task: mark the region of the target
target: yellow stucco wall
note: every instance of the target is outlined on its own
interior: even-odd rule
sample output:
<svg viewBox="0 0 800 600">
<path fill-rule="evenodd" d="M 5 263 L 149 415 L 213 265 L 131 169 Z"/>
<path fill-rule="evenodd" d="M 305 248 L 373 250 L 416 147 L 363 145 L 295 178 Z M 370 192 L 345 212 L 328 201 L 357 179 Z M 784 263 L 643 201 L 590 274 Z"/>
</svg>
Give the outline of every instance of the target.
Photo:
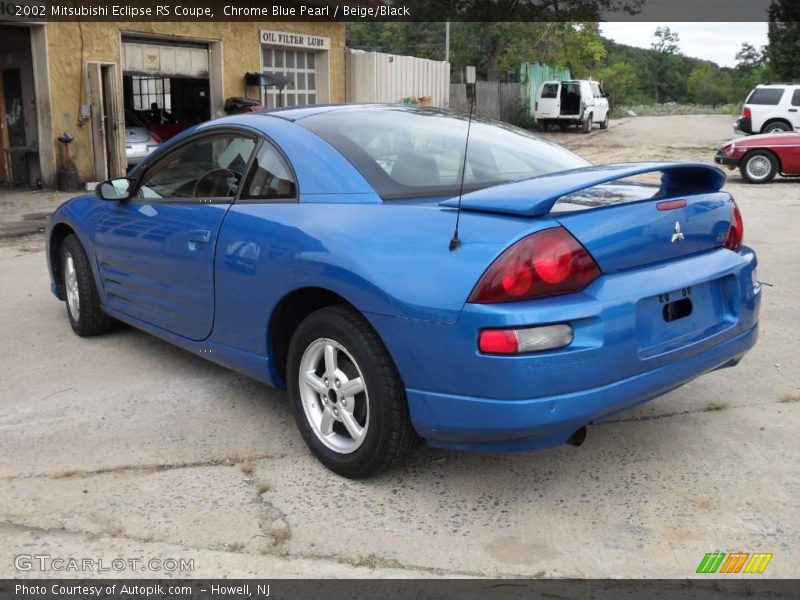
<svg viewBox="0 0 800 600">
<path fill-rule="evenodd" d="M 283 23 L 233 22 L 187 22 L 175 23 L 153 22 L 134 23 L 84 22 L 60 22 L 47 24 L 47 39 L 53 134 L 53 144 L 60 134 L 67 131 L 75 136 L 72 153 L 82 180 L 93 180 L 94 174 L 90 122 L 78 124 L 80 105 L 87 103 L 87 86 L 86 63 L 92 61 L 115 63 L 120 70 L 120 34 L 144 34 L 222 42 L 223 74 L 223 98 L 245 95 L 244 72 L 259 72 L 261 56 L 260 30 L 267 29 L 329 37 L 331 41 L 329 58 L 330 72 L 330 101 L 345 102 L 345 24 L 329 22 L 312 23 L 290 22 Z M 117 72 L 120 77 L 118 103 L 122 107 L 121 72 Z"/>
</svg>

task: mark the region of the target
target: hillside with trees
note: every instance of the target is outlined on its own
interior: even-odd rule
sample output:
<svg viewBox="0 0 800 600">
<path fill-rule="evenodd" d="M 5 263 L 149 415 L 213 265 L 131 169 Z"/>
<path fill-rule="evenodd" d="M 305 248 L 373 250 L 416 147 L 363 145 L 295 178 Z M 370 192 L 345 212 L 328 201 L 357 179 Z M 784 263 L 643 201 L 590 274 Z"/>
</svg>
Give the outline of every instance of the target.
<svg viewBox="0 0 800 600">
<path fill-rule="evenodd" d="M 722 67 L 712 62 L 681 54 L 679 36 L 667 27 L 659 27 L 654 31 L 650 49 L 639 48 L 616 43 L 601 36 L 598 23 L 536 22 L 493 23 L 489 22 L 455 22 L 450 25 L 450 58 L 453 82 L 459 82 L 465 65 L 475 65 L 481 80 L 516 81 L 521 63 L 530 62 L 566 68 L 577 78 L 593 77 L 603 82 L 615 106 L 666 103 L 715 105 L 742 102 L 752 88 L 770 77 L 768 59 L 775 60 L 775 52 L 743 43 L 734 68 Z M 416 56 L 437 60 L 444 59 L 444 23 L 347 23 L 347 45 L 352 48 Z M 786 37 L 787 54 L 796 57 L 800 49 L 793 50 L 800 39 L 800 31 L 793 38 L 790 27 Z M 770 27 L 771 47 L 774 28 Z M 796 59 L 787 61 L 796 67 Z M 782 25 L 797 26 L 797 22 Z"/>
</svg>

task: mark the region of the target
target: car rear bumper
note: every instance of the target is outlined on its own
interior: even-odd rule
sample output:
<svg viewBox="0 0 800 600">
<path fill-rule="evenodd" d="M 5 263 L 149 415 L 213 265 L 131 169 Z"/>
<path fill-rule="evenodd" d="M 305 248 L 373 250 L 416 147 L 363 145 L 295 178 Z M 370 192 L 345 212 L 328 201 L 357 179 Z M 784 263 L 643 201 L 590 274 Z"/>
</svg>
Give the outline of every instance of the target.
<svg viewBox="0 0 800 600">
<path fill-rule="evenodd" d="M 734 132 L 741 132 L 747 134 L 753 134 L 752 123 L 750 118 L 743 117 L 739 117 L 734 124 L 733 127 Z"/>
<path fill-rule="evenodd" d="M 755 344 L 758 336 L 758 324 L 743 333 L 700 354 L 614 383 L 570 394 L 516 401 L 509 401 L 431 393 L 414 390 L 407 391 L 409 404 L 424 408 L 418 411 L 414 424 L 419 434 L 434 446 L 466 450 L 497 451 L 515 451 L 543 448 L 564 444 L 580 428 L 652 399 L 678 387 L 704 373 L 723 367 L 741 357 Z"/>
<path fill-rule="evenodd" d="M 405 384 L 412 422 L 418 433 L 434 446 L 494 451 L 534 449 L 562 444 L 581 427 L 667 392 L 707 372 L 739 360 L 757 340 L 761 287 L 754 279 L 756 256 L 748 247 L 738 253 L 723 249 L 602 276 L 580 293 L 525 302 L 491 305 L 467 304 L 456 324 L 447 325 L 372 315 L 371 320 L 392 354 Z M 558 350 L 512 356 L 484 355 L 476 349 L 480 329 L 557 324 L 568 323 L 575 333 L 572 343 Z M 665 325 L 660 302 L 666 293 L 677 299 L 685 290 L 694 301 L 692 316 Z"/>
</svg>

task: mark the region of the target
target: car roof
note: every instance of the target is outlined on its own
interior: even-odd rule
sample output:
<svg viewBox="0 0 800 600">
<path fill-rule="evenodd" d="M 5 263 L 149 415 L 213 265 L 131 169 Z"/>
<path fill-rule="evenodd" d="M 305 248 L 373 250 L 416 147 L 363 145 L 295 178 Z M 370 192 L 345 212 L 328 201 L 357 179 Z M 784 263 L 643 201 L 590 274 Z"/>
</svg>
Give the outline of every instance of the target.
<svg viewBox="0 0 800 600">
<path fill-rule="evenodd" d="M 252 114 L 275 117 L 293 122 L 310 116 L 322 114 L 330 112 L 338 112 L 344 110 L 362 109 L 363 110 L 406 107 L 410 109 L 418 105 L 393 104 L 324 104 L 319 105 L 296 107 L 287 107 L 258 111 L 254 111 Z"/>
</svg>

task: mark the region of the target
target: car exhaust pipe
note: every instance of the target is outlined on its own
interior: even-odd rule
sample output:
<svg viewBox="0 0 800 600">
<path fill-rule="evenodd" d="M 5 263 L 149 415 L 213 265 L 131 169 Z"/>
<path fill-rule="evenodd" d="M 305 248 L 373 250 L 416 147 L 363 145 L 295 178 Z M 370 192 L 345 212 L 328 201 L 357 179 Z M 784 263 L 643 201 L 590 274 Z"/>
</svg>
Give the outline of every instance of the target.
<svg viewBox="0 0 800 600">
<path fill-rule="evenodd" d="M 572 445 L 577 447 L 582 445 L 586 439 L 587 433 L 587 427 L 583 426 L 572 434 L 572 435 L 566 442 L 567 444 Z"/>
</svg>

